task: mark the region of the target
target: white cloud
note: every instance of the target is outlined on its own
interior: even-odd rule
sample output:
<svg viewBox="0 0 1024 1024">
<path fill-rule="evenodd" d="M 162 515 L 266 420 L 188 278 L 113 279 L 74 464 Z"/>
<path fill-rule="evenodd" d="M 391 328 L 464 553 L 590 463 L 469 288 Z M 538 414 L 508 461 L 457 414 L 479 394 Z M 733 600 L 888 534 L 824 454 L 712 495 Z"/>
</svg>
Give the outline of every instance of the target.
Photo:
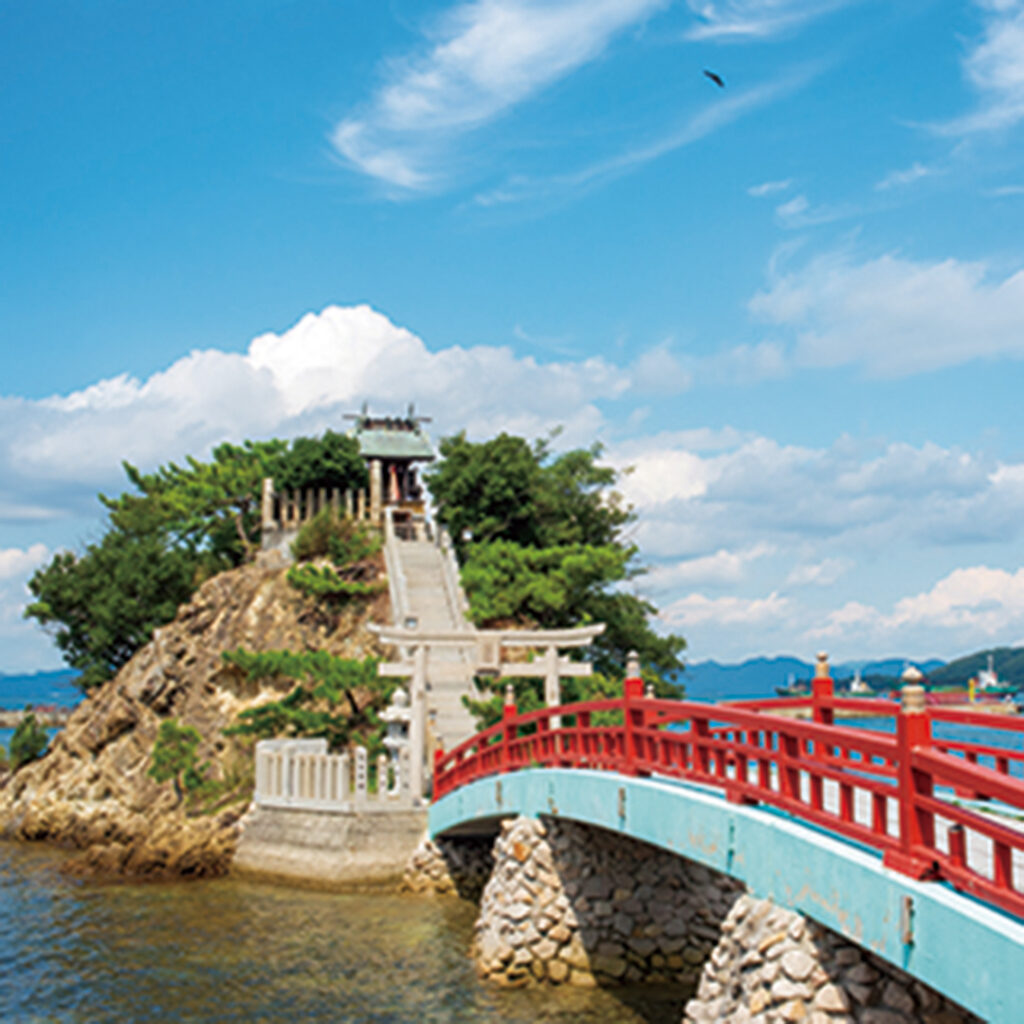
<svg viewBox="0 0 1024 1024">
<path fill-rule="evenodd" d="M 769 544 L 759 543 L 746 548 L 732 551 L 723 548 L 711 554 L 678 562 L 673 565 L 661 565 L 643 575 L 642 588 L 646 593 L 660 594 L 686 586 L 713 584 L 721 585 L 739 583 L 744 579 L 748 564 L 776 553 L 775 547 Z"/>
<path fill-rule="evenodd" d="M 36 401 L 0 397 L 0 521 L 41 521 L 93 503 L 94 492 L 122 485 L 121 459 L 148 468 L 189 453 L 201 456 L 220 441 L 315 432 L 345 426 L 344 415 L 366 400 L 376 409 L 403 408 L 410 401 L 431 412 L 437 435 L 465 428 L 471 436 L 488 436 L 502 430 L 538 437 L 561 425 L 565 444 L 588 444 L 603 430 L 604 418 L 596 403 L 650 390 L 675 391 L 687 386 L 687 376 L 666 344 L 640 353 L 632 365 L 618 366 L 598 356 L 542 362 L 498 346 L 449 347 L 432 352 L 418 336 L 365 305 L 307 314 L 286 332 L 259 335 L 242 354 L 212 350 L 193 352 L 144 380 L 122 375 L 68 394 Z"/>
<path fill-rule="evenodd" d="M 715 471 L 708 461 L 691 452 L 683 450 L 655 450 L 628 461 L 631 470 L 622 483 L 622 489 L 628 501 L 637 506 L 644 507 L 680 499 L 686 501 L 706 494 L 708 485 Z"/>
<path fill-rule="evenodd" d="M 1024 195 L 1024 185 L 1018 184 L 1011 184 L 997 187 L 985 190 L 983 194 L 991 198 L 1000 198 L 1015 197 Z"/>
<path fill-rule="evenodd" d="M 851 0 L 722 0 L 716 3 L 709 0 L 686 0 L 698 23 L 689 33 L 691 39 L 715 39 L 724 41 L 766 38 L 797 27 L 808 21 L 849 4 Z"/>
<path fill-rule="evenodd" d="M 640 513 L 635 533 L 645 557 L 660 563 L 709 565 L 722 553 L 749 550 L 752 536 L 775 549 L 758 573 L 775 587 L 830 583 L 859 562 L 888 558 L 891 549 L 940 551 L 977 543 L 1006 544 L 1024 535 L 1019 509 L 1024 498 L 1024 466 L 998 463 L 988 457 L 928 443 L 917 446 L 840 438 L 828 447 L 782 445 L 770 438 L 734 433 L 714 439 L 719 445 L 701 448 L 702 438 L 670 434 L 608 449 L 611 463 L 633 469 L 620 483 L 624 496 Z"/>
<path fill-rule="evenodd" d="M 759 625 L 784 620 L 789 609 L 789 600 L 773 592 L 766 597 L 760 598 L 721 597 L 711 598 L 699 593 L 692 593 L 673 602 L 663 609 L 659 617 L 668 628 L 685 630 L 709 624 L 717 626 L 736 626 Z"/>
<path fill-rule="evenodd" d="M 691 374 L 685 368 L 669 342 L 664 342 L 650 348 L 639 356 L 633 365 L 632 382 L 637 389 L 648 393 L 677 394 L 688 389 L 692 383 Z"/>
<path fill-rule="evenodd" d="M 773 341 L 764 341 L 754 344 L 740 344 L 692 361 L 692 376 L 697 383 L 731 386 L 747 386 L 788 376 L 791 371 L 789 354 L 782 345 Z"/>
<path fill-rule="evenodd" d="M 31 573 L 49 559 L 51 552 L 45 544 L 35 543 L 25 549 L 15 548 L 0 549 L 0 658 L 0 672 L 33 671 L 45 666 L 57 666 L 59 656 L 42 630 L 25 622 L 23 615 L 25 606 L 32 599 L 26 585 Z"/>
<path fill-rule="evenodd" d="M 912 184 L 922 179 L 937 174 L 936 170 L 915 161 L 910 167 L 890 172 L 875 185 L 876 190 L 883 191 Z"/>
<path fill-rule="evenodd" d="M 809 202 L 805 196 L 801 194 L 784 203 L 779 205 L 776 209 L 776 213 L 782 220 L 795 218 L 807 211 L 809 207 Z"/>
<path fill-rule="evenodd" d="M 13 578 L 24 578 L 47 559 L 50 553 L 45 544 L 37 543 L 26 549 L 12 548 L 0 549 L 0 580 L 9 580 Z"/>
<path fill-rule="evenodd" d="M 384 65 L 384 82 L 366 108 L 338 123 L 331 137 L 336 150 L 355 168 L 394 187 L 419 190 L 437 182 L 436 157 L 452 139 L 493 119 L 579 67 L 597 58 L 616 35 L 664 7 L 668 0 L 565 0 L 543 4 L 530 0 L 475 0 L 456 5 L 435 28 L 436 41 L 425 52 Z"/>
<path fill-rule="evenodd" d="M 976 0 L 976 5 L 986 13 L 984 34 L 966 54 L 963 64 L 965 76 L 978 93 L 979 101 L 976 110 L 941 126 L 940 130 L 950 134 L 964 135 L 1010 128 L 1024 118 L 1024 4 L 1017 0 Z"/>
<path fill-rule="evenodd" d="M 827 615 L 822 625 L 808 632 L 808 638 L 837 640 L 845 644 L 858 643 L 878 648 L 899 643 L 927 651 L 929 641 L 921 638 L 941 636 L 947 649 L 963 649 L 996 643 L 1017 644 L 1024 635 L 1024 568 L 1012 571 L 981 566 L 956 569 L 939 580 L 928 590 L 902 598 L 888 612 L 858 601 L 851 601 Z"/>
<path fill-rule="evenodd" d="M 796 565 L 790 572 L 786 578 L 786 584 L 793 586 L 804 586 L 808 585 L 825 586 L 831 585 L 849 571 L 852 566 L 852 561 L 847 558 L 826 558 L 816 563 Z"/>
<path fill-rule="evenodd" d="M 751 312 L 765 321 L 790 328 L 795 334 L 794 361 L 797 365 L 820 367 L 860 365 L 871 375 L 893 377 L 928 371 L 984 358 L 1024 358 L 1024 270 L 999 278 L 984 264 L 949 259 L 939 262 L 917 262 L 892 253 L 856 264 L 842 252 L 816 258 L 798 270 L 776 276 L 768 289 L 755 295 L 750 304 Z"/>
<path fill-rule="evenodd" d="M 786 190 L 792 185 L 792 179 L 783 180 L 767 181 L 751 187 L 747 190 L 748 195 L 757 198 L 773 195 Z"/>
</svg>

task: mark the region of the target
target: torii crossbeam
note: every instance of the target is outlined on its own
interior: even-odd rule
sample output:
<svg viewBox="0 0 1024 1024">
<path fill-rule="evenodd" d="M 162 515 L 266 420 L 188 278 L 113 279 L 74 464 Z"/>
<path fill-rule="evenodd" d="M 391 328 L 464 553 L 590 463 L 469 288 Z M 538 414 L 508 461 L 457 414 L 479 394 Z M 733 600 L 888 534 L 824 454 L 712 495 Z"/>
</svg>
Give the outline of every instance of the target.
<svg viewBox="0 0 1024 1024">
<path fill-rule="evenodd" d="M 400 661 L 380 663 L 377 670 L 381 677 L 411 678 L 410 780 L 412 793 L 419 798 L 424 792 L 424 769 L 426 749 L 426 699 L 428 676 L 440 669 L 440 664 L 430 664 L 429 651 L 432 647 L 469 649 L 473 675 L 489 675 L 501 677 L 542 677 L 544 681 L 544 699 L 548 708 L 561 704 L 561 678 L 590 676 L 593 672 L 592 664 L 559 657 L 559 649 L 587 647 L 606 629 L 604 622 L 588 626 L 553 630 L 425 630 L 413 627 L 370 624 L 368 628 L 380 638 L 381 642 L 403 648 L 408 654 Z M 502 655 L 503 648 L 534 648 L 543 650 L 542 658 L 533 662 L 504 662 Z"/>
</svg>

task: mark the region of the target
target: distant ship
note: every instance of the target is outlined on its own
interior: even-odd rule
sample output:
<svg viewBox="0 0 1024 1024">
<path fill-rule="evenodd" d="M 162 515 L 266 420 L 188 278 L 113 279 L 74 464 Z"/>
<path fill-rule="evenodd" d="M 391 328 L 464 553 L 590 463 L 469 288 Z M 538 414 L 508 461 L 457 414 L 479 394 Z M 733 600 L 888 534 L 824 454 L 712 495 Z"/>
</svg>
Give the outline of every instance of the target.
<svg viewBox="0 0 1024 1024">
<path fill-rule="evenodd" d="M 809 696 L 810 692 L 810 684 L 805 680 L 801 680 L 797 681 L 794 673 L 789 673 L 786 686 L 776 686 L 775 689 L 776 694 L 781 697 L 792 697 Z"/>
<path fill-rule="evenodd" d="M 854 677 L 850 685 L 849 692 L 853 695 L 866 695 L 873 694 L 874 690 L 862 678 L 860 668 L 855 670 Z"/>
<path fill-rule="evenodd" d="M 1020 688 L 1017 684 L 1000 681 L 994 669 L 994 659 L 991 653 L 987 656 L 987 668 L 980 670 L 976 678 L 971 678 L 966 685 L 934 686 L 927 686 L 928 695 L 934 703 L 945 703 L 966 701 L 970 703 L 989 703 L 999 700 L 1012 698 Z"/>
</svg>

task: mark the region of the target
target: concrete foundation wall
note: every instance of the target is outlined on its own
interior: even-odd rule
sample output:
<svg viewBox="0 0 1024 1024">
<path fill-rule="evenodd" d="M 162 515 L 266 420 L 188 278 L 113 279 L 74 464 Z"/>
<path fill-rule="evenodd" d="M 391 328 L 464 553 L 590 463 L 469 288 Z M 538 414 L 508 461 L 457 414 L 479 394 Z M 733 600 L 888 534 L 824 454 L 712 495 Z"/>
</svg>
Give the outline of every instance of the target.
<svg viewBox="0 0 1024 1024">
<path fill-rule="evenodd" d="M 401 878 L 406 864 L 425 835 L 427 819 L 426 810 L 338 813 L 279 808 L 254 807 L 242 821 L 242 833 L 232 867 L 235 872 L 327 885 L 355 886 L 396 884 Z"/>
</svg>

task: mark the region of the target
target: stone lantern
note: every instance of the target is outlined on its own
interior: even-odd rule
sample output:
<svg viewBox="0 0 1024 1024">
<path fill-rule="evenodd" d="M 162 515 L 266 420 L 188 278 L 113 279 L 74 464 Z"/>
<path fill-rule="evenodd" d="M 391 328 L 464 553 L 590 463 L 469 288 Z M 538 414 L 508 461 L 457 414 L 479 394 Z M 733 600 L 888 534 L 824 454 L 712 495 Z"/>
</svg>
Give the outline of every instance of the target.
<svg viewBox="0 0 1024 1024">
<path fill-rule="evenodd" d="M 389 754 L 393 770 L 394 784 L 391 791 L 396 793 L 401 787 L 401 763 L 409 749 L 412 712 L 408 694 L 400 686 L 392 695 L 390 704 L 380 713 L 380 719 L 386 723 L 386 734 L 382 742 Z"/>
</svg>

